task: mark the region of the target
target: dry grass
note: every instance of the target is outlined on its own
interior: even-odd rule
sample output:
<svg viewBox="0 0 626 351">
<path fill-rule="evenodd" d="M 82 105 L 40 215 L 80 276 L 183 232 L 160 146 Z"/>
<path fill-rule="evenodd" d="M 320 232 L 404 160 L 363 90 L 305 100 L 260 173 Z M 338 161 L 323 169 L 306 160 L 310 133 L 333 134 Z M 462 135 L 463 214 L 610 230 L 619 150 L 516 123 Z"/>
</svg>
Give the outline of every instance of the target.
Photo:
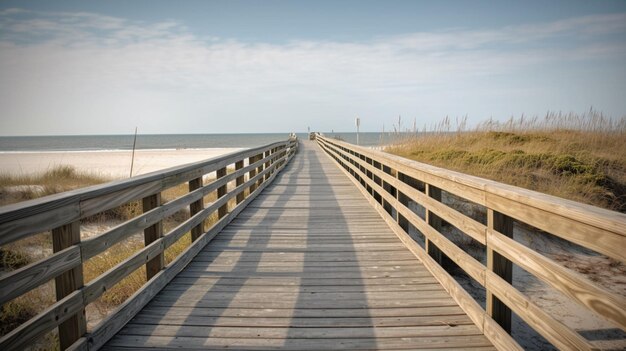
<svg viewBox="0 0 626 351">
<path fill-rule="evenodd" d="M 457 121 L 457 126 L 452 128 L 449 118 L 434 126 L 434 131 L 403 135 L 397 144 L 388 147 L 386 151 L 421 162 L 569 199 L 626 213 L 626 117 L 618 120 L 609 119 L 593 111 L 583 115 L 548 114 L 544 119 L 527 119 L 523 117 L 502 123 L 490 121 L 481 124 L 473 130 L 465 130 L 465 120 Z"/>
</svg>

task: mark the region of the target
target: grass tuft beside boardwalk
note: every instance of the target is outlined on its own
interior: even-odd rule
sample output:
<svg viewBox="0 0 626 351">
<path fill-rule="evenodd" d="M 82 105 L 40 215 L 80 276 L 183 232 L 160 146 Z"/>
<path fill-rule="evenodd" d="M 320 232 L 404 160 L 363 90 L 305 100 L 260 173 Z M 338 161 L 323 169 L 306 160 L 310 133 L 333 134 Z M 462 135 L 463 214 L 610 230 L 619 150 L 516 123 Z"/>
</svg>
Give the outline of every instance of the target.
<svg viewBox="0 0 626 351">
<path fill-rule="evenodd" d="M 450 132 L 449 121 L 442 122 L 436 127 L 435 132 L 418 133 L 386 148 L 387 152 L 429 164 L 589 204 L 626 213 L 626 117 L 618 121 L 607 119 L 591 111 L 588 115 L 562 115 L 548 114 L 544 120 L 534 119 L 512 119 L 505 123 L 489 122 L 482 123 L 475 130 Z"/>
</svg>

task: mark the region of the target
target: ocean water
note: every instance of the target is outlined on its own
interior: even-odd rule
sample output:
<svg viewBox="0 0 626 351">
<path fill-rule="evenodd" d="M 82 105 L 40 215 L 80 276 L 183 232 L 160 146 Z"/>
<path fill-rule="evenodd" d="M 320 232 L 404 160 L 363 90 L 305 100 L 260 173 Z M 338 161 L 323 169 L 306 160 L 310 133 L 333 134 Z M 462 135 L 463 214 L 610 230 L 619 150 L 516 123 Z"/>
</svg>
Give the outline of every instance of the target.
<svg viewBox="0 0 626 351">
<path fill-rule="evenodd" d="M 73 151 L 118 150 L 129 150 L 133 148 L 134 135 L 84 135 L 82 136 L 32 136 L 0 137 L 0 152 Z M 289 133 L 266 133 L 264 134 L 181 134 L 137 135 L 136 149 L 191 149 L 214 148 L 249 148 L 287 139 Z M 363 146 L 378 146 L 389 142 L 389 136 L 378 133 L 359 133 L 359 144 Z M 347 133 L 331 132 L 323 134 L 330 137 L 335 137 L 350 143 L 356 143 L 356 133 Z M 298 133 L 298 138 L 304 139 L 308 138 L 307 133 Z"/>
</svg>

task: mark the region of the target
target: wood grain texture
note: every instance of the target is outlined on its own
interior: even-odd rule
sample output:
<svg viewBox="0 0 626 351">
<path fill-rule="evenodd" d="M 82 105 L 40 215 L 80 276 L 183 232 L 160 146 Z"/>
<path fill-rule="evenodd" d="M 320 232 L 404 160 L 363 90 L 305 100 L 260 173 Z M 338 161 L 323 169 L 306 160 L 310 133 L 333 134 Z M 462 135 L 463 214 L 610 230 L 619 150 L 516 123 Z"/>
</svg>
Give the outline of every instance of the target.
<svg viewBox="0 0 626 351">
<path fill-rule="evenodd" d="M 81 308 L 58 325 L 59 338 L 61 349 L 67 348 L 85 334 L 86 330 L 86 321 L 84 308 Z M 55 277 L 55 283 L 56 297 L 57 301 L 61 301 L 78 290 L 83 288 L 83 269 L 82 264 L 74 267 L 62 273 Z M 53 252 L 59 252 L 76 245 L 80 245 L 80 221 L 74 221 L 72 223 L 53 229 L 52 234 Z"/>
<path fill-rule="evenodd" d="M 79 246 L 74 245 L 53 254 L 47 258 L 10 272 L 3 275 L 0 279 L 0 306 L 11 300 L 53 279 L 60 274 L 69 270 L 81 264 L 80 251 Z"/>
<path fill-rule="evenodd" d="M 491 247 L 527 271 L 561 292 L 573 300 L 602 316 L 612 321 L 626 331 L 626 298 L 618 296 L 601 288 L 583 276 L 564 267 L 556 262 L 495 231 L 488 231 L 488 239 Z"/>
<path fill-rule="evenodd" d="M 163 227 L 162 220 L 161 220 L 147 228 L 144 229 L 144 246 L 148 246 L 153 242 L 159 239 L 163 236 Z M 162 252 L 146 262 L 146 278 L 149 280 L 164 267 L 164 256 Z M 142 207 L 144 212 L 149 211 L 161 205 L 161 193 L 157 193 L 147 197 L 142 200 Z"/>
<path fill-rule="evenodd" d="M 567 350 L 588 350 L 593 349 L 591 344 L 577 333 L 555 319 L 540 308 L 508 283 L 493 272 L 487 272 L 487 288 L 535 330 L 560 349 Z"/>
<path fill-rule="evenodd" d="M 490 240 L 487 240 L 487 269 L 497 275 L 509 284 L 512 284 L 513 272 L 513 266 L 511 261 L 504 255 L 499 253 L 505 251 L 496 250 Z M 486 310 L 488 315 L 504 329 L 507 333 L 511 333 L 511 319 L 512 317 L 510 308 L 495 296 L 487 288 L 486 295 Z M 511 218 L 499 212 L 488 208 L 488 230 L 500 232 L 502 236 L 513 238 L 513 230 L 514 224 Z M 488 239 L 494 238 L 489 235 Z"/>
</svg>

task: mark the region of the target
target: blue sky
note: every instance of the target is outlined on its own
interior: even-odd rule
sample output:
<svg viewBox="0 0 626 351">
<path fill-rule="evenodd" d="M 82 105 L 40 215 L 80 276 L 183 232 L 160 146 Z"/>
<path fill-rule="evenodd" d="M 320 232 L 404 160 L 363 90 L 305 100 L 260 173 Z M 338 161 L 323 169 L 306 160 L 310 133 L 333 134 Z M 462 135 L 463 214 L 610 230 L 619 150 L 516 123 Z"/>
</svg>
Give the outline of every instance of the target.
<svg viewBox="0 0 626 351">
<path fill-rule="evenodd" d="M 549 111 L 585 112 L 591 107 L 617 119 L 626 115 L 626 1 L 431 1 L 132 1 L 0 1 L 0 135 L 127 134 L 137 126 L 142 133 L 283 132 L 313 130 L 351 131 L 354 127 L 354 116 L 360 116 L 363 131 L 390 130 L 399 117 L 422 128 L 447 117 L 467 117 L 471 124 L 490 118 L 502 120 L 521 115 L 542 115 Z"/>
</svg>

